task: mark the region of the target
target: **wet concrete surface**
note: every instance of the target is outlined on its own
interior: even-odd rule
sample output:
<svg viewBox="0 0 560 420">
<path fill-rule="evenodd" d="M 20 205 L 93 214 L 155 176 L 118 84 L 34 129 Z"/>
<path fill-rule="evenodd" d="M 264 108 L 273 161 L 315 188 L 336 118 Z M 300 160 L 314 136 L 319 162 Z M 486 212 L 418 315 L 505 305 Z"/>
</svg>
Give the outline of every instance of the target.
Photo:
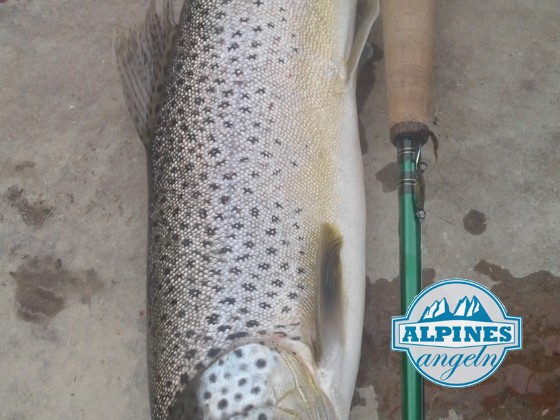
<svg viewBox="0 0 560 420">
<path fill-rule="evenodd" d="M 103 284 L 98 278 L 94 269 L 87 270 L 83 273 L 72 273 L 63 268 L 61 259 L 53 260 L 49 257 L 26 259 L 24 263 L 18 267 L 17 271 L 8 273 L 17 283 L 14 296 L 19 316 L 26 321 L 45 322 L 64 309 L 69 299 L 73 297 L 79 297 L 80 302 L 84 304 L 90 304 L 92 295 L 102 289 Z"/>
<path fill-rule="evenodd" d="M 32 203 L 25 197 L 23 189 L 21 189 L 17 186 L 12 186 L 6 191 L 5 196 L 6 201 L 13 207 L 17 209 L 24 223 L 29 226 L 40 227 L 44 224 L 45 220 L 52 215 L 53 207 L 47 204 L 42 200 Z M 28 164 L 31 162 L 23 162 L 22 164 L 16 166 L 16 171 L 20 171 L 24 164 Z M 24 166 L 28 168 L 33 166 Z"/>
<path fill-rule="evenodd" d="M 0 371 L 4 378 L 0 385 L 1 419 L 148 419 L 145 340 L 146 174 L 144 151 L 126 111 L 120 89 L 112 47 L 113 29 L 142 21 L 146 1 L 7 1 L 0 1 L 0 250 Z M 524 316 L 524 350 L 509 353 L 501 367 L 491 378 L 472 388 L 451 390 L 426 383 L 426 419 L 560 419 L 560 227 L 559 174 L 560 108 L 560 11 L 557 0 L 534 2 L 525 0 L 437 1 L 436 58 L 432 128 L 441 140 L 437 165 L 427 152 L 429 168 L 425 175 L 427 220 L 422 224 L 424 284 L 450 277 L 466 277 L 483 283 L 499 296 L 510 314 Z M 395 148 L 388 140 L 381 27 L 378 23 L 370 37 L 374 52 L 360 73 L 357 93 L 368 202 L 367 299 L 361 364 L 351 419 L 399 419 L 399 354 L 389 351 L 390 317 L 399 314 L 397 212 Z"/>
<path fill-rule="evenodd" d="M 486 216 L 481 212 L 477 210 L 471 209 L 465 216 L 463 219 L 463 226 L 465 230 L 473 235 L 479 235 L 483 233 L 486 229 Z"/>
</svg>

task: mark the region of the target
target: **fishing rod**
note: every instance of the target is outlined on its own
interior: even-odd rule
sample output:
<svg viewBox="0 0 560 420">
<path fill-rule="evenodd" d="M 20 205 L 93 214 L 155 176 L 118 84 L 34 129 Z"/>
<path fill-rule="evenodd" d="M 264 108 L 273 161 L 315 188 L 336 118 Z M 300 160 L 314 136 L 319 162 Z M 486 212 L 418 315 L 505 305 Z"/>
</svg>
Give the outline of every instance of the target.
<svg viewBox="0 0 560 420">
<path fill-rule="evenodd" d="M 434 0 L 384 0 L 382 6 L 383 32 L 389 114 L 390 139 L 397 149 L 397 159 L 399 170 L 399 235 L 401 310 L 403 314 L 421 289 L 421 231 L 420 222 L 425 216 L 424 207 L 424 186 L 423 173 L 426 167 L 421 158 L 421 149 L 431 136 L 434 143 L 434 153 L 437 160 L 437 140 L 429 128 L 428 124 L 431 114 L 431 87 L 432 83 Z M 402 353 L 401 384 L 402 418 L 408 420 L 424 419 L 423 394 L 423 379 L 408 359 L 406 353 Z"/>
</svg>

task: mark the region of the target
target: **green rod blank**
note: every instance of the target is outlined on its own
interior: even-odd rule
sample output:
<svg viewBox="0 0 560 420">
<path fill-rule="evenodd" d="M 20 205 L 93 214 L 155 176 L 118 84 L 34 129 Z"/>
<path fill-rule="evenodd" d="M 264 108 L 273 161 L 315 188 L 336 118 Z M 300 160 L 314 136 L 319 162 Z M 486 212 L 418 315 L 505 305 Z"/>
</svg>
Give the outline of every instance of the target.
<svg viewBox="0 0 560 420">
<path fill-rule="evenodd" d="M 416 296 L 421 290 L 421 231 L 420 223 L 416 215 L 415 196 L 416 158 L 421 146 L 417 140 L 406 138 L 396 140 L 397 152 L 397 158 L 399 169 L 399 217 L 400 267 L 401 310 L 404 315 L 408 307 Z M 423 394 L 423 379 L 408 359 L 406 353 L 402 354 L 401 377 L 402 419 L 407 420 L 420 420 L 424 419 Z"/>
</svg>

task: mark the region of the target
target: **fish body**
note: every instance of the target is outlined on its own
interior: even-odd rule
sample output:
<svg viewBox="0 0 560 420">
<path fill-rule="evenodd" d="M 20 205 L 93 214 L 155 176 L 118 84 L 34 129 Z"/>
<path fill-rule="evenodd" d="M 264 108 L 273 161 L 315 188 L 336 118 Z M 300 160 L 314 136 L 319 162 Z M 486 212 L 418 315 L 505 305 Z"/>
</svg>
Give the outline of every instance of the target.
<svg viewBox="0 0 560 420">
<path fill-rule="evenodd" d="M 142 27 L 117 37 L 116 50 L 125 98 L 147 152 L 149 189 L 148 294 L 148 368 L 153 419 L 236 418 L 244 415 L 255 418 L 347 419 L 359 363 L 363 316 L 365 269 L 365 198 L 355 99 L 356 67 L 366 36 L 377 14 L 377 3 L 371 0 L 358 30 L 354 31 L 356 4 L 350 0 L 189 0 L 184 4 L 178 26 L 174 22 L 170 1 L 165 1 L 163 16 L 157 16 L 153 2 Z"/>
</svg>

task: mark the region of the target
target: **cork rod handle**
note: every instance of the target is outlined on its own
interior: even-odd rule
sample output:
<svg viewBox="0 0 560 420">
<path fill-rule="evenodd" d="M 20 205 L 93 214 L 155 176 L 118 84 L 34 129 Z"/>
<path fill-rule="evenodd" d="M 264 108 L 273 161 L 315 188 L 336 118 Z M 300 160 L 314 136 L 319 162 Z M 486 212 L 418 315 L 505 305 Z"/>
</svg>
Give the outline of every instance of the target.
<svg viewBox="0 0 560 420">
<path fill-rule="evenodd" d="M 434 17 L 434 0 L 383 0 L 382 7 L 384 50 L 389 109 L 389 120 L 392 140 L 396 135 L 407 134 L 411 131 L 427 130 L 431 115 L 431 97 L 434 37 L 433 33 Z"/>
</svg>

